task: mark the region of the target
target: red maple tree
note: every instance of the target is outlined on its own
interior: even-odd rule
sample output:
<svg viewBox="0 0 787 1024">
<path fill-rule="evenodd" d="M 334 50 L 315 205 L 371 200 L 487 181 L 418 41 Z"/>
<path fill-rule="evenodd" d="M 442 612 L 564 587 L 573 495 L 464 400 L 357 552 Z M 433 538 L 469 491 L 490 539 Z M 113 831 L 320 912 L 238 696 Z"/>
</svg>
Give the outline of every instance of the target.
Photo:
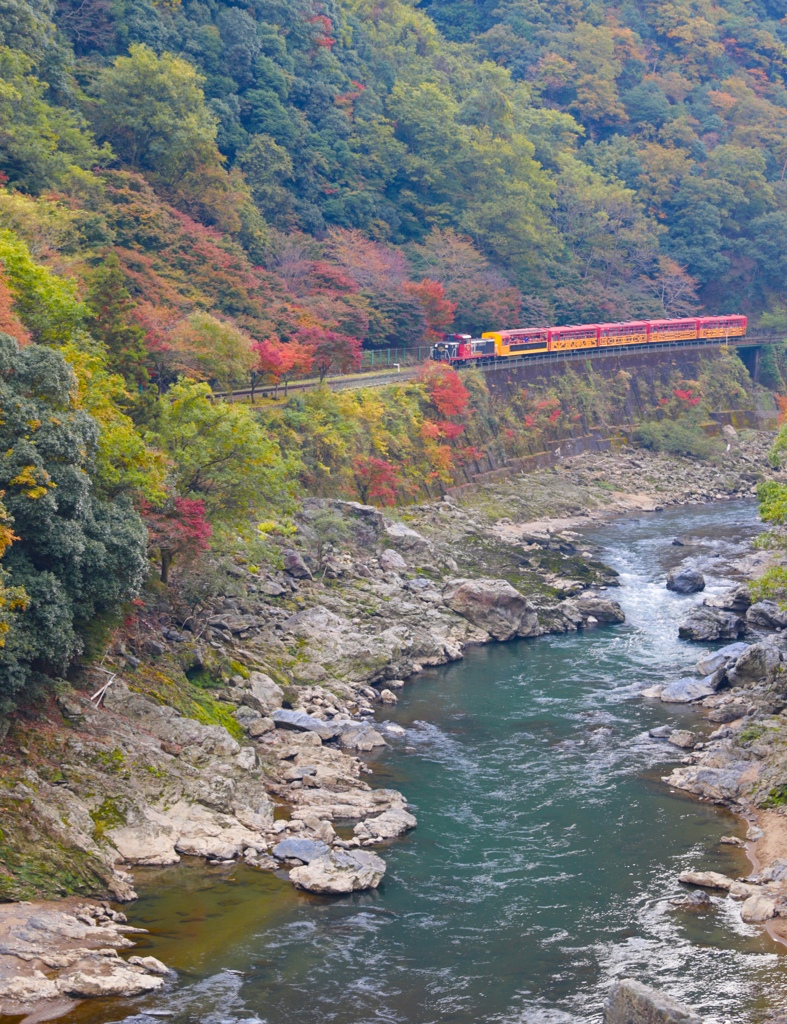
<svg viewBox="0 0 787 1024">
<path fill-rule="evenodd" d="M 457 304 L 446 297 L 445 289 L 442 283 L 426 278 L 418 282 L 407 281 L 403 283 L 402 289 L 406 294 L 415 298 L 421 303 L 427 324 L 427 332 L 426 339 L 431 342 L 439 340 L 453 322 Z"/>
<path fill-rule="evenodd" d="M 251 371 L 251 398 L 254 403 L 256 384 L 263 379 L 272 382 L 277 389 L 281 380 L 285 380 L 285 395 L 290 379 L 295 375 L 308 373 L 312 364 L 312 353 L 299 342 L 294 340 L 285 344 L 274 337 L 253 344 L 252 349 L 257 359 Z"/>
<path fill-rule="evenodd" d="M 212 529 L 205 516 L 205 506 L 202 500 L 176 497 L 160 509 L 154 508 L 144 499 L 140 510 L 148 532 L 150 550 L 158 553 L 160 561 L 160 576 L 162 583 L 167 584 L 172 563 L 176 557 L 192 558 L 208 548 Z"/>
<path fill-rule="evenodd" d="M 462 383 L 456 371 L 450 367 L 443 365 L 432 363 L 425 366 L 421 371 L 420 378 L 425 385 L 432 401 L 440 414 L 445 417 L 461 415 L 466 411 L 470 396 L 468 391 Z"/>
<path fill-rule="evenodd" d="M 365 504 L 371 503 L 387 506 L 393 506 L 396 502 L 402 483 L 396 468 L 390 463 L 385 460 L 370 456 L 358 456 L 353 461 L 352 465 L 359 494 Z"/>
<path fill-rule="evenodd" d="M 320 327 L 308 327 L 297 330 L 294 340 L 310 353 L 313 367 L 322 382 L 329 373 L 348 373 L 360 368 L 362 357 L 362 343 L 360 339 Z"/>
</svg>

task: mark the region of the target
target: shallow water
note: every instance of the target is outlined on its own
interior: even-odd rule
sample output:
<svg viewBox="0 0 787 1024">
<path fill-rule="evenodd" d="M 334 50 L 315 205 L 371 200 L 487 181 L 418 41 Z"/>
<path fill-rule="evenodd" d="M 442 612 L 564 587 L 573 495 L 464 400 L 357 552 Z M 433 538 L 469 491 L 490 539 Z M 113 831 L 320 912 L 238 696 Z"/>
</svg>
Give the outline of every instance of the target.
<svg viewBox="0 0 787 1024">
<path fill-rule="evenodd" d="M 647 736 L 647 729 L 666 722 L 697 728 L 697 712 L 642 699 L 640 689 L 690 671 L 702 648 L 677 641 L 677 623 L 696 597 L 680 598 L 664 590 L 664 570 L 687 558 L 709 573 L 709 589 L 721 588 L 721 561 L 734 555 L 757 528 L 753 504 L 737 503 L 671 511 L 606 525 L 591 535 L 622 575 L 618 597 L 627 612 L 627 625 L 469 650 L 464 662 L 427 672 L 409 686 L 390 717 L 407 729 L 407 739 L 377 762 L 376 784 L 400 787 L 419 816 L 419 829 L 383 852 L 389 868 L 379 891 L 335 900 L 297 893 L 283 880 L 246 869 L 207 869 L 193 865 L 137 874 L 141 899 L 128 911 L 132 922 L 152 929 L 140 952 L 153 952 L 179 970 L 178 983 L 166 993 L 134 1004 L 84 1005 L 66 1020 L 86 1022 L 240 1024 L 495 1022 L 502 1024 L 598 1024 L 605 991 L 613 978 L 630 975 L 664 988 L 698 1007 L 710 1024 L 757 1022 L 767 1007 L 787 1005 L 787 959 L 768 938 L 745 926 L 722 898 L 703 914 L 673 908 L 679 870 L 694 866 L 744 874 L 748 865 L 741 852 L 717 844 L 723 833 L 741 834 L 740 824 L 727 813 L 671 792 L 662 780 L 681 753 Z M 706 546 L 679 548 L 669 545 L 676 534 L 702 538 Z"/>
</svg>

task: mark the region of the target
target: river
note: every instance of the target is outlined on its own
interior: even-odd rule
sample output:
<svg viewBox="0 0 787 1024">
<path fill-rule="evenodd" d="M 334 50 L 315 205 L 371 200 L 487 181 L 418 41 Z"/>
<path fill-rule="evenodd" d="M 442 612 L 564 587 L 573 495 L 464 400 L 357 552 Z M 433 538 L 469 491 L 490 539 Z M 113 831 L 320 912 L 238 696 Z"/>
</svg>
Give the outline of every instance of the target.
<svg viewBox="0 0 787 1024">
<path fill-rule="evenodd" d="M 398 707 L 386 714 L 407 729 L 406 739 L 376 762 L 376 783 L 402 789 L 420 819 L 418 829 L 383 852 L 389 869 L 379 891 L 334 900 L 296 892 L 283 880 L 242 867 L 209 869 L 192 864 L 137 873 L 141 899 L 128 910 L 131 922 L 152 929 L 139 952 L 152 952 L 179 970 L 178 982 L 167 992 L 137 1003 L 85 1004 L 66 1021 L 193 1024 L 433 1024 L 570 1024 L 599 1024 L 604 992 L 614 977 L 631 976 L 663 988 L 701 1009 L 709 1024 L 755 1024 L 769 1007 L 787 1005 L 787 960 L 760 930 L 745 926 L 723 898 L 703 913 L 674 908 L 678 871 L 691 866 L 745 874 L 748 862 L 740 851 L 717 843 L 724 833 L 742 835 L 741 824 L 727 813 L 670 791 L 661 779 L 682 754 L 646 732 L 664 722 L 696 729 L 697 713 L 639 697 L 640 689 L 690 671 L 701 648 L 677 640 L 677 623 L 693 600 L 666 592 L 663 573 L 687 556 L 709 574 L 709 590 L 721 588 L 720 567 L 757 529 L 755 507 L 743 502 L 680 509 L 607 524 L 590 534 L 622 576 L 618 597 L 627 614 L 627 625 L 467 650 L 465 661 L 426 672 L 406 687 Z M 671 546 L 675 534 L 703 539 L 701 548 Z"/>
</svg>

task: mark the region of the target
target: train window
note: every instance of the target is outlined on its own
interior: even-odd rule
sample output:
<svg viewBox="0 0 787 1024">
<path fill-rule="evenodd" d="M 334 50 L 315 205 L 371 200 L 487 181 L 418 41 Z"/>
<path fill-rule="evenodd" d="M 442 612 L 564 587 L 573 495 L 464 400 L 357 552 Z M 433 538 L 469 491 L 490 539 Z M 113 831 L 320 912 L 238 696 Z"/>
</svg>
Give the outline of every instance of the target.
<svg viewBox="0 0 787 1024">
<path fill-rule="evenodd" d="M 511 352 L 520 352 L 541 349 L 546 349 L 546 338 L 533 341 L 522 341 L 512 342 L 509 347 Z"/>
</svg>

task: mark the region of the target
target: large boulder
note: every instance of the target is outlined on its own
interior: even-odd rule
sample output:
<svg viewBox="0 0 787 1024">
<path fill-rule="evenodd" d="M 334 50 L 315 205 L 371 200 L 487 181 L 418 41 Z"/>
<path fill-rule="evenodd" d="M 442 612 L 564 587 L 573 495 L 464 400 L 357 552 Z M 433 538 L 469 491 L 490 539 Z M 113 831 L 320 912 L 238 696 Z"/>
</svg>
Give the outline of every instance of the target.
<svg viewBox="0 0 787 1024">
<path fill-rule="evenodd" d="M 381 858 L 367 851 L 353 850 L 334 850 L 324 856 L 314 859 L 310 863 L 290 871 L 290 879 L 297 887 L 313 892 L 327 894 L 343 894 L 377 887 L 385 874 L 385 863 Z"/>
<path fill-rule="evenodd" d="M 705 606 L 699 606 L 692 609 L 686 619 L 679 627 L 679 638 L 703 642 L 732 639 L 738 639 L 744 632 L 744 623 L 742 619 L 733 613 L 709 608 Z"/>
<path fill-rule="evenodd" d="M 703 576 L 700 572 L 693 568 L 684 566 L 677 569 L 673 570 L 667 574 L 666 583 L 667 589 L 679 594 L 690 594 L 699 592 L 705 589 L 705 580 Z"/>
<path fill-rule="evenodd" d="M 715 692 L 715 687 L 712 683 L 714 676 L 698 679 L 691 677 L 685 677 L 674 681 L 665 686 L 661 692 L 660 698 L 662 702 L 671 703 L 688 703 L 700 700 L 711 695 Z"/>
<path fill-rule="evenodd" d="M 285 549 L 282 554 L 284 571 L 290 576 L 297 579 L 313 579 L 312 573 L 302 556 L 295 549 Z"/>
<path fill-rule="evenodd" d="M 327 722 L 299 711 L 284 709 L 280 709 L 273 712 L 272 717 L 275 725 L 279 728 L 310 732 L 314 732 L 324 740 L 329 740 L 338 736 L 342 730 L 343 723 Z"/>
<path fill-rule="evenodd" d="M 710 595 L 705 598 L 703 603 L 707 606 L 737 613 L 738 614 L 744 614 L 752 604 L 747 587 L 741 584 L 718 595 Z"/>
<path fill-rule="evenodd" d="M 578 597 L 574 603 L 583 620 L 593 616 L 599 623 L 620 624 L 625 623 L 625 615 L 619 603 L 613 600 L 591 595 Z"/>
<path fill-rule="evenodd" d="M 129 966 L 119 958 L 108 958 L 91 969 L 74 970 L 61 976 L 57 982 L 58 993 L 75 998 L 116 997 L 131 997 L 149 993 L 162 987 L 165 981 L 161 976 L 149 974 L 143 967 Z"/>
<path fill-rule="evenodd" d="M 787 610 L 783 610 L 774 600 L 764 600 L 752 604 L 746 613 L 746 620 L 749 625 L 767 629 L 779 629 L 787 627 Z"/>
<path fill-rule="evenodd" d="M 690 1008 L 670 997 L 633 979 L 622 979 L 613 983 L 604 1006 L 604 1024 L 702 1024 L 702 1018 Z"/>
<path fill-rule="evenodd" d="M 286 860 L 297 859 L 307 864 L 318 858 L 326 856 L 329 852 L 329 848 L 324 842 L 294 837 L 285 839 L 274 846 L 271 852 L 274 857 L 280 860 Z"/>
<path fill-rule="evenodd" d="M 380 567 L 387 572 L 405 572 L 407 569 L 407 564 L 402 556 L 397 552 L 392 549 L 385 549 L 381 554 L 379 558 Z"/>
<path fill-rule="evenodd" d="M 380 815 L 370 818 L 358 823 L 354 828 L 354 834 L 363 841 L 378 841 L 395 838 L 416 827 L 417 819 L 411 814 L 402 808 L 391 808 Z"/>
<path fill-rule="evenodd" d="M 346 749 L 358 750 L 364 752 L 369 752 L 375 748 L 385 746 L 386 742 L 382 735 L 374 727 L 371 723 L 364 721 L 341 723 L 342 726 L 339 741 L 340 746 Z"/>
<path fill-rule="evenodd" d="M 384 517 L 378 508 L 353 501 L 321 498 L 308 498 L 303 505 L 302 511 L 297 517 L 304 534 L 314 536 L 312 521 L 327 510 L 340 515 L 346 524 L 348 539 L 355 547 L 366 551 L 373 550 L 381 540 L 384 528 Z"/>
<path fill-rule="evenodd" d="M 756 762 L 746 761 L 736 761 L 731 759 L 715 768 L 701 764 L 676 768 L 667 779 L 670 786 L 689 792 L 715 803 L 728 803 L 739 800 L 743 793 L 750 793 L 757 780 L 759 773 Z"/>
<path fill-rule="evenodd" d="M 721 873 L 712 871 L 692 871 L 688 870 L 681 873 L 678 877 L 678 881 L 683 884 L 725 891 L 729 891 L 734 883 L 733 879 Z"/>
<path fill-rule="evenodd" d="M 732 667 L 737 659 L 749 646 L 744 642 L 736 642 L 703 656 L 697 663 L 696 670 L 700 676 L 712 674 L 722 669 Z"/>
<path fill-rule="evenodd" d="M 424 553 L 432 548 L 429 541 L 416 531 L 400 522 L 385 521 L 385 538 L 392 547 L 404 551 Z"/>
<path fill-rule="evenodd" d="M 775 678 L 782 660 L 782 653 L 773 643 L 763 642 L 748 646 L 738 657 L 733 667 L 727 669 L 727 677 L 731 685 L 744 685 L 750 682 L 772 682 Z"/>
<path fill-rule="evenodd" d="M 536 610 L 524 596 L 505 580 L 474 579 L 452 581 L 443 589 L 443 600 L 454 611 L 490 634 L 494 639 L 503 641 L 516 637 L 534 636 L 538 633 L 539 625 Z"/>
<path fill-rule="evenodd" d="M 250 674 L 242 700 L 243 704 L 259 712 L 264 716 L 269 716 L 282 706 L 284 695 L 283 691 L 268 675 L 253 670 Z"/>
<path fill-rule="evenodd" d="M 763 923 L 777 916 L 777 902 L 773 897 L 763 893 L 757 893 L 748 897 L 741 906 L 741 919 L 748 924 Z"/>
</svg>

